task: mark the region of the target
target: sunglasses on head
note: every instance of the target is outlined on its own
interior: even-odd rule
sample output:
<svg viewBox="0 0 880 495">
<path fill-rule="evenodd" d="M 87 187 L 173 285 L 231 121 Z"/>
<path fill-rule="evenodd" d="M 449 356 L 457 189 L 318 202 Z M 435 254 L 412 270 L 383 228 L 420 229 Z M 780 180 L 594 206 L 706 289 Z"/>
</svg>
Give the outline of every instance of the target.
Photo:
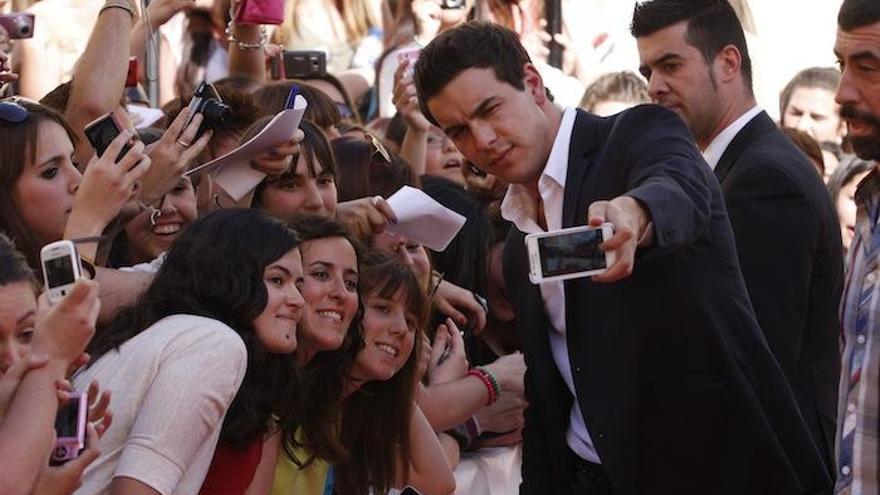
<svg viewBox="0 0 880 495">
<path fill-rule="evenodd" d="M 11 124 L 17 124 L 26 120 L 29 116 L 29 111 L 23 106 L 19 102 L 18 98 L 13 97 L 8 99 L 0 100 L 0 121 Z"/>
</svg>

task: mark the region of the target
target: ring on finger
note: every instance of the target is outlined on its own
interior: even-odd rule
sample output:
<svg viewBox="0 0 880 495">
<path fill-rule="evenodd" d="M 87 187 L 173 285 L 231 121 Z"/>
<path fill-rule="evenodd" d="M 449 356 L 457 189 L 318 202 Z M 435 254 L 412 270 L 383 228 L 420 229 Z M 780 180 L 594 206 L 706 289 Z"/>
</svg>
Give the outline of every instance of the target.
<svg viewBox="0 0 880 495">
<path fill-rule="evenodd" d="M 180 138 L 176 140 L 176 143 L 180 145 L 185 148 L 187 148 L 191 146 L 191 143 L 189 143 L 185 141 L 181 138 Z"/>
</svg>

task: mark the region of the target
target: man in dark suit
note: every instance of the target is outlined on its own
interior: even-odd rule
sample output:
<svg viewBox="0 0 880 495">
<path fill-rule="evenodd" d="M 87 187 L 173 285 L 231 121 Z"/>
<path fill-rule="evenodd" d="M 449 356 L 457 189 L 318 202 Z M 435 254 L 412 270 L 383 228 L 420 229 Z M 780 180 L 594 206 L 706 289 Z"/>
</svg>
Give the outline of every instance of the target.
<svg viewBox="0 0 880 495">
<path fill-rule="evenodd" d="M 642 74 L 648 79 L 651 98 L 679 114 L 687 123 L 699 147 L 720 182 L 735 237 L 738 256 L 749 295 L 759 323 L 796 396 L 800 408 L 830 474 L 834 472 L 833 459 L 840 363 L 838 307 L 843 285 L 843 259 L 838 218 L 828 192 L 809 160 L 757 105 L 752 90 L 751 62 L 741 24 L 727 0 L 654 0 L 635 6 L 631 30 L 638 44 Z"/>
<path fill-rule="evenodd" d="M 514 224 L 505 252 L 504 269 L 525 352 L 527 400 L 521 494 L 795 494 L 827 489 L 831 482 L 791 391 L 756 322 L 741 274 L 721 191 L 679 117 L 657 105 L 642 106 L 605 119 L 571 109 L 561 110 L 552 103 L 538 72 L 513 32 L 491 24 L 470 23 L 440 35 L 422 51 L 415 72 L 419 100 L 427 117 L 439 125 L 471 162 L 512 183 L 501 210 Z M 615 254 L 616 262 L 601 276 L 530 285 L 524 234 L 608 221 L 616 233 L 600 247 Z"/>
</svg>

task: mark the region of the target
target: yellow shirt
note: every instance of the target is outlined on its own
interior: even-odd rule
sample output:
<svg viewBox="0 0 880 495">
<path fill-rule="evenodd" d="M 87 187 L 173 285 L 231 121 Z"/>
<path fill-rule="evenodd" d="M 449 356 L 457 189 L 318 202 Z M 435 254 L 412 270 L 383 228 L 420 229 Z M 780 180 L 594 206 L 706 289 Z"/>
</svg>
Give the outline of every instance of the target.
<svg viewBox="0 0 880 495">
<path fill-rule="evenodd" d="M 304 468 L 298 467 L 282 448 L 278 458 L 271 495 L 330 495 L 333 491 L 333 477 L 331 465 L 322 459 L 316 457 L 313 462 Z M 310 454 L 305 448 L 296 448 L 292 450 L 298 459 L 307 459 Z M 297 432 L 298 439 L 301 432 Z"/>
</svg>

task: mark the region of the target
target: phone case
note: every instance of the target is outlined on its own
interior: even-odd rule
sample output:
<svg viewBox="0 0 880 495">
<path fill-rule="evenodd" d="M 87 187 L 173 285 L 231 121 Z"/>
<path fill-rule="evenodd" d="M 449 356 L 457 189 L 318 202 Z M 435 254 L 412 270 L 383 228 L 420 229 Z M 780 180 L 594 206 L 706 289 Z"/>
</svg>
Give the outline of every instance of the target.
<svg viewBox="0 0 880 495">
<path fill-rule="evenodd" d="M 69 402 L 60 409 L 56 419 L 55 425 L 57 438 L 50 460 L 50 465 L 58 466 L 78 457 L 86 445 L 86 424 L 88 409 L 88 397 L 86 392 L 76 392 L 71 395 Z"/>
<path fill-rule="evenodd" d="M 599 244 L 613 235 L 613 225 L 606 223 L 599 227 L 590 227 L 584 226 L 567 228 L 553 231 L 526 235 L 525 240 L 529 261 L 529 279 L 533 284 L 537 284 L 554 281 L 562 281 L 577 278 L 591 277 L 602 273 L 615 262 L 613 252 L 605 252 L 603 257 L 604 265 L 600 268 L 591 268 L 592 263 L 597 261 L 595 254 Z M 552 246 L 548 244 L 544 249 L 549 250 L 555 249 L 560 252 L 559 259 L 552 258 L 550 253 L 545 252 L 539 247 L 542 239 L 554 238 L 558 239 L 582 232 L 602 230 L 602 237 L 598 242 L 582 255 L 573 251 L 583 245 L 573 246 L 567 245 Z M 545 259 L 549 267 L 551 258 L 560 264 L 553 271 L 559 271 L 557 275 L 545 275 Z M 591 255 L 593 259 L 587 258 Z"/>
<path fill-rule="evenodd" d="M 81 270 L 80 260 L 74 244 L 68 240 L 54 242 L 42 248 L 40 253 L 44 283 L 50 303 L 55 304 L 66 296 L 71 287 L 81 276 Z"/>
</svg>

